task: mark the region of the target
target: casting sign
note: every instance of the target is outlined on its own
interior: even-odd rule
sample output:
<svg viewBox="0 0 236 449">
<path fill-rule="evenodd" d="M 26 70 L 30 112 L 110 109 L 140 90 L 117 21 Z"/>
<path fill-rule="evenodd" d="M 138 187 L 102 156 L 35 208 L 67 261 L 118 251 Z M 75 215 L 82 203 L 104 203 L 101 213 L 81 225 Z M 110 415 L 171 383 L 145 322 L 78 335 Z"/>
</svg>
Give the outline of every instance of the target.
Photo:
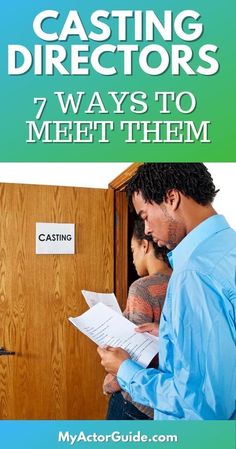
<svg viewBox="0 0 236 449">
<path fill-rule="evenodd" d="M 36 223 L 36 254 L 75 254 L 75 224 L 53 223 Z"/>
</svg>

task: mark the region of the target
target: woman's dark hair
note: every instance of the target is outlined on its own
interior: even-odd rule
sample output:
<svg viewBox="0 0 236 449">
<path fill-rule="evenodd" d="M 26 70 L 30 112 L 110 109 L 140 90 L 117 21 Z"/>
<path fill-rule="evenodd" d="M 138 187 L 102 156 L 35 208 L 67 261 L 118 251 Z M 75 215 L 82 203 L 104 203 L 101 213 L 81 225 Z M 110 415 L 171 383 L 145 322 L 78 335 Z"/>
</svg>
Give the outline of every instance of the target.
<svg viewBox="0 0 236 449">
<path fill-rule="evenodd" d="M 139 217 L 135 220 L 134 224 L 133 233 L 133 237 L 137 240 L 141 242 L 144 238 L 148 241 L 152 242 L 152 243 L 154 250 L 155 257 L 162 260 L 168 264 L 169 266 L 169 261 L 167 255 L 167 254 L 169 250 L 165 247 L 159 247 L 156 242 L 154 242 L 151 236 L 152 235 L 146 235 L 145 232 L 145 226 L 144 221 L 140 218 Z"/>
<path fill-rule="evenodd" d="M 135 192 L 141 192 L 142 195 L 145 201 L 161 204 L 165 198 L 168 191 L 172 189 L 176 189 L 186 196 L 191 198 L 198 203 L 205 206 L 212 202 L 218 190 L 216 190 L 211 175 L 203 163 L 145 163 L 139 167 L 136 173 L 127 184 L 126 192 L 129 203 L 132 208 L 132 197 Z"/>
</svg>

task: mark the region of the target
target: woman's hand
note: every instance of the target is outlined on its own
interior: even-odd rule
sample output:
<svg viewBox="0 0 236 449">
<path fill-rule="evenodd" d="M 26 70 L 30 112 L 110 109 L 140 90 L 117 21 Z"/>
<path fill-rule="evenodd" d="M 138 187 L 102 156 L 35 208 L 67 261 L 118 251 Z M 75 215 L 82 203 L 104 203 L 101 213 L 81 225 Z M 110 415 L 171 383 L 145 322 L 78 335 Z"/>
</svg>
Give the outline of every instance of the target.
<svg viewBox="0 0 236 449">
<path fill-rule="evenodd" d="M 150 323 L 147 323 L 137 326 L 135 329 L 136 332 L 141 332 L 139 333 L 147 332 L 155 336 L 158 336 L 159 334 L 159 327 L 158 323 L 154 322 Z"/>
</svg>

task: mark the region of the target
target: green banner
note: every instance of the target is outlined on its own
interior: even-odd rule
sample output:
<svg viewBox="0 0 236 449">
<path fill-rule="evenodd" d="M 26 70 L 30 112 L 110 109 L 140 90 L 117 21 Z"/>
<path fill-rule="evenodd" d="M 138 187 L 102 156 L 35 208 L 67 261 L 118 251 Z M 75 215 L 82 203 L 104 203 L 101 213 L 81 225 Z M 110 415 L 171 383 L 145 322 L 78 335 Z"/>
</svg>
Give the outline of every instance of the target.
<svg viewBox="0 0 236 449">
<path fill-rule="evenodd" d="M 140 448 L 145 447 L 149 449 L 159 448 L 192 449 L 235 449 L 235 423 L 222 421 L 202 422 L 131 422 L 117 421 L 109 422 L 109 427 L 105 421 L 7 421 L 0 423 L 1 441 L 1 447 L 8 449 L 53 449 L 73 447 L 92 448 L 102 447 L 107 449 Z"/>
<path fill-rule="evenodd" d="M 2 95 L 1 100 L 1 140 L 0 161 L 158 161 L 235 161 L 234 122 L 234 105 L 236 101 L 234 32 L 236 4 L 227 0 L 223 5 L 219 2 L 162 0 L 128 1 L 89 0 L 85 2 L 46 0 L 34 2 L 10 0 L 1 6 L 1 51 L 0 58 Z"/>
</svg>

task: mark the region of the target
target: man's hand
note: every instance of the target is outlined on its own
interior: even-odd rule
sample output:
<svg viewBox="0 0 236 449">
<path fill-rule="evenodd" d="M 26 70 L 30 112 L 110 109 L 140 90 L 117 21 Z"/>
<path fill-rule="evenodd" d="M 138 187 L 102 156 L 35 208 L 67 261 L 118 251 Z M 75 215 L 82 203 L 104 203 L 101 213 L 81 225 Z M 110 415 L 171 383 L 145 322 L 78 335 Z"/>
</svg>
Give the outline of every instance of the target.
<svg viewBox="0 0 236 449">
<path fill-rule="evenodd" d="M 135 329 L 136 332 L 141 332 L 139 333 L 147 332 L 153 335 L 158 336 L 159 334 L 159 327 L 157 323 L 155 322 L 151 322 L 153 323 L 147 323 L 140 325 L 137 327 Z"/>
<path fill-rule="evenodd" d="M 98 347 L 97 350 L 101 358 L 101 365 L 104 366 L 105 370 L 110 373 L 114 375 L 116 375 L 119 368 L 122 362 L 131 357 L 129 355 L 127 352 L 120 348 L 115 348 L 108 346 L 106 348 Z"/>
</svg>

